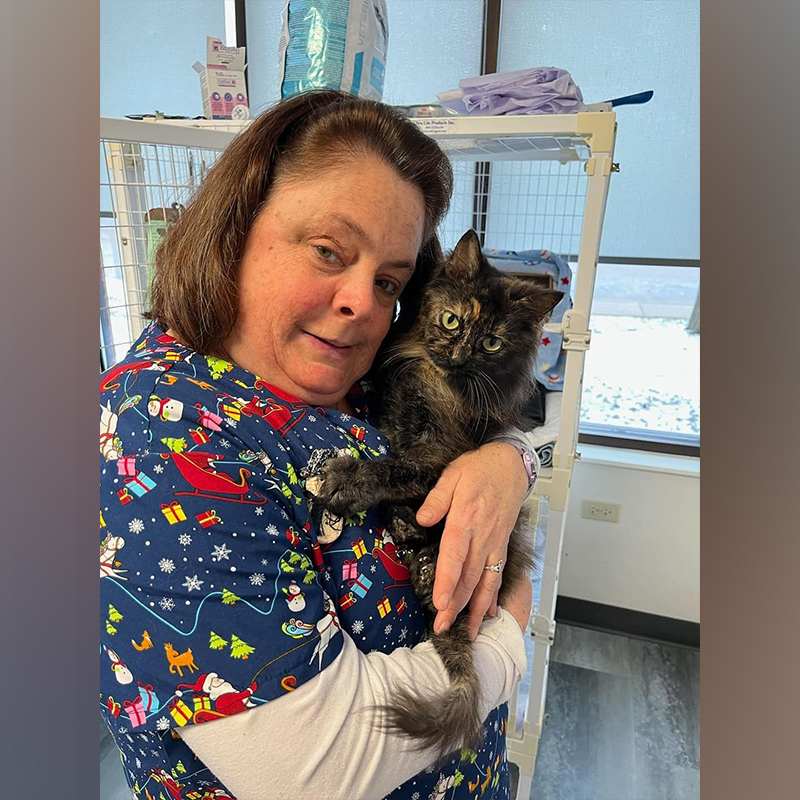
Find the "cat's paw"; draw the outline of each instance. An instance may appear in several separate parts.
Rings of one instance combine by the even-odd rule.
[[[320,474],[321,482],[315,493],[316,499],[315,504],[341,517],[353,517],[357,512],[365,510],[371,505],[369,498],[365,496],[359,477],[363,470],[361,462],[349,456],[342,456],[328,461]]]
[[[407,562],[411,577],[412,585],[419,599],[424,601],[428,599],[432,604],[432,597],[436,566],[438,555],[438,547],[434,545],[428,545],[417,551]]]

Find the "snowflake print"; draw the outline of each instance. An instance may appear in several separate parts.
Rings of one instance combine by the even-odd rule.
[[[156,722],[156,730],[168,730],[170,726],[170,722],[166,717],[162,716]]]
[[[279,529],[273,524],[267,525],[266,531],[270,536],[277,537],[279,534]]]
[[[182,533],[178,538],[178,543],[185,547],[191,544],[192,540],[191,534],[186,533]]]
[[[382,443],[378,448],[378,452],[382,455],[385,455],[387,452],[387,448]]]
[[[170,559],[166,558],[162,558],[159,562],[159,567],[161,571],[167,573],[171,573],[175,568],[174,562]]]
[[[163,465],[158,464],[158,465],[153,466],[153,471],[159,474],[163,473],[164,469]]]
[[[142,520],[137,518],[134,518],[129,522],[128,527],[130,532],[137,534],[141,533],[144,529],[144,524]]]
[[[404,627],[401,631],[399,635],[399,641],[402,641],[407,637],[408,633],[408,629]]]
[[[312,423],[317,421],[317,419],[315,416],[311,415],[308,416],[308,421]]]
[[[261,564],[265,566],[266,566],[269,564],[269,560],[266,558],[265,558],[261,560]]]
[[[231,551],[225,544],[221,544],[223,545],[214,546],[214,550],[210,559],[215,562],[218,562],[224,559],[228,560],[230,555]]]
[[[425,772],[429,774],[433,773],[434,769],[435,769],[435,765],[432,765],[425,769]]]
[[[204,581],[200,580],[197,575],[193,576],[187,576],[186,581],[182,585],[190,592],[193,590],[198,590],[199,592]]]
[[[363,621],[359,620],[355,620],[351,627],[353,634],[360,634],[364,629],[364,625]]]
[[[388,636],[390,634],[392,630],[392,626],[391,624],[387,624],[384,629],[384,633]]]
[[[224,421],[227,426],[235,429],[237,427],[237,423],[235,420],[228,418],[227,417]]]
[[[159,601],[159,605],[163,610],[168,611],[172,611],[175,606],[174,600],[172,598],[168,598],[164,597]]]
[[[374,563],[373,565],[371,565],[370,570],[372,573],[376,572],[376,566]]]
[[[231,447],[231,443],[226,439],[222,439],[219,444],[226,449]]]
[[[265,574],[257,573],[250,576],[250,581],[252,585],[256,586],[260,586],[264,583],[265,579]]]
[[[351,418],[351,416],[347,414],[341,414],[341,420],[345,422],[349,421]]]
[[[262,507],[258,506],[254,509],[254,513],[259,516],[263,515],[264,511]]]
[[[498,730],[498,722],[496,719],[495,722],[493,724],[494,731],[497,732]]]
[[[411,800],[419,800],[420,796],[420,792],[416,792],[411,796]]]
[[[281,516],[283,519],[287,520],[289,519],[288,515],[285,510],[281,509]]]

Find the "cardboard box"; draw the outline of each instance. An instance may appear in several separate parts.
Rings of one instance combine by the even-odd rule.
[[[204,114],[207,119],[226,119],[245,120],[251,118],[244,75],[245,66],[245,48],[227,47],[217,38],[207,36],[207,46],[206,65],[196,61],[193,67],[200,77]]]

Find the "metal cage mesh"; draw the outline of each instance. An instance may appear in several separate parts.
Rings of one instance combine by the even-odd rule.
[[[146,324],[147,292],[157,247],[172,220],[187,206],[205,175],[222,151],[218,150],[143,142],[133,143],[101,139],[101,196],[100,219],[101,257],[101,364],[104,369],[121,359]],[[469,227],[479,231],[487,248],[510,250],[548,249],[574,262],[579,251],[586,186],[582,159],[546,160],[542,159],[477,161],[450,146],[456,181],[451,207],[439,230],[443,247],[450,250]]]
[[[106,367],[121,359],[147,323],[142,314],[147,309],[147,292],[156,250],[168,227],[190,200],[221,151],[150,143],[132,143],[101,140],[101,197],[100,220],[101,255],[101,364]]]

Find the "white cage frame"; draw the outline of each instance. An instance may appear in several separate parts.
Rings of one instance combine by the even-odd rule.
[[[509,704],[508,756],[519,768],[518,799],[530,796],[538,746],[542,733],[550,647],[554,642],[556,597],[570,485],[577,443],[584,358],[592,340],[589,325],[602,230],[611,174],[619,169],[613,161],[617,125],[614,111],[558,115],[423,118],[411,120],[441,144],[454,163],[533,162],[564,168],[576,164],[585,173],[585,189],[570,194],[581,212],[570,215],[580,220],[572,308],[559,323],[548,323],[546,330],[562,334],[566,360],[559,429],[551,466],[541,471],[535,491],[540,500],[540,520],[544,541],[543,567],[528,628],[530,689],[526,701],[518,686]],[[161,207],[188,197],[202,177],[205,152],[210,162],[248,122],[191,120],[162,122],[101,118],[101,144],[108,180],[100,184],[111,192],[119,260],[127,301],[131,342],[145,325],[140,313],[145,301],[142,211],[136,190],[162,189]],[[199,170],[182,181],[172,173],[147,182],[139,177],[146,171],[144,147],[166,148],[166,163],[174,163],[172,148],[199,153]],[[575,251],[549,245],[545,248],[573,256]],[[161,170],[162,155],[155,155],[156,174]],[[531,241],[528,247],[545,247],[542,242]],[[570,245],[576,236],[572,228],[568,234]],[[456,243],[442,236],[445,247]]]

